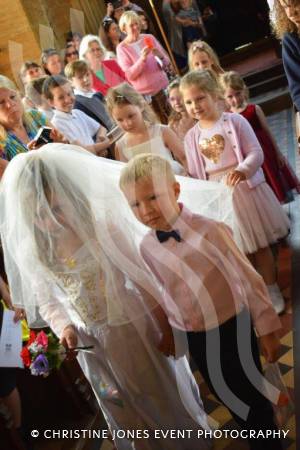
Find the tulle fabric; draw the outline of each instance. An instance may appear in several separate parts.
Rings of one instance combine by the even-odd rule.
[[[3,177],[0,196],[1,232],[7,274],[14,304],[25,308],[30,321],[40,326],[46,321],[59,337],[65,326],[71,323],[76,328],[81,344],[94,346],[92,353],[81,353],[78,360],[93,388],[111,431],[123,429],[142,429],[151,432],[148,440],[119,439],[115,442],[118,450],[181,450],[208,449],[211,442],[196,438],[197,431],[208,427],[197,387],[184,356],[187,352],[186,342],[179,343],[181,351],[177,359],[167,358],[156,349],[161,337],[161,331],[155,315],[163,288],[154,279],[140,256],[139,245],[147,230],[134,217],[118,186],[118,181],[122,164],[98,158],[76,146],[49,143],[40,150],[16,156],[9,165]],[[182,188],[181,200],[193,211],[235,226],[232,204],[232,191],[221,184],[178,177]],[[153,439],[154,429],[179,429],[193,429],[193,439]],[[224,277],[232,268],[231,261],[223,257]],[[219,250],[210,244],[210,257],[218,260]]]
[[[275,195],[268,184],[264,182],[251,189],[246,182],[240,182],[233,190],[232,201],[234,212],[234,231],[235,241],[241,250],[246,254],[250,254],[277,242],[288,235],[290,227],[290,221],[284,210],[279,203]],[[210,180],[217,182],[224,183],[226,176],[231,169],[227,169],[210,176]]]

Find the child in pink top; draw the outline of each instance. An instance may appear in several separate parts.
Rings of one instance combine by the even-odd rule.
[[[276,242],[288,234],[289,228],[289,220],[272,191],[265,181],[261,166],[263,162],[263,153],[260,145],[249,123],[239,114],[220,112],[217,102],[219,92],[217,83],[208,70],[200,72],[194,71],[182,78],[180,87],[188,113],[199,122],[185,136],[185,148],[189,173],[192,177],[214,181],[222,181],[233,188],[233,201],[238,223],[238,236],[242,250],[247,254],[254,266],[262,276],[267,286],[275,308],[279,314],[284,308],[284,302],[276,282],[275,262],[269,245]]]
[[[239,251],[232,238],[230,230],[226,225],[193,213],[177,201],[180,193],[180,186],[173,174],[169,163],[158,155],[139,155],[129,162],[121,173],[120,185],[137,219],[152,229],[141,241],[141,254],[155,276],[164,287],[164,295],[161,302],[174,332],[176,347],[183,342],[179,339],[187,338],[190,353],[211,390],[230,411],[243,430],[276,430],[271,405],[262,394],[262,385],[261,366],[257,344],[249,314],[257,331],[266,360],[274,362],[278,357],[279,341],[275,331],[280,325],[262,279],[253,268],[245,256]],[[252,450],[282,449],[279,439],[248,439]],[[167,343],[170,339],[170,334],[164,334]]]
[[[264,154],[264,162],[262,167],[267,182],[281,203],[292,201],[294,198],[291,191],[294,189],[300,194],[300,182],[295,174],[282,154],[272,134],[263,111],[259,105],[248,103],[249,95],[248,88],[240,75],[236,71],[225,72],[221,77],[220,83],[224,93],[225,99],[229,106],[231,111],[243,115],[248,121],[252,127],[262,147]]]

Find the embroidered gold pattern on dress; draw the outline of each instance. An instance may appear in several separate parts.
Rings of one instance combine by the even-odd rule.
[[[91,324],[104,319],[106,311],[103,307],[106,303],[102,297],[100,270],[97,264],[93,261],[84,260],[84,264],[80,263],[80,268],[75,272],[63,272],[57,273],[57,277],[61,282],[68,296],[69,301],[74,307],[81,320],[87,325]],[[68,263],[69,260],[64,262],[68,269],[73,269]],[[78,262],[71,260],[75,262],[75,267]]]
[[[210,138],[202,139],[199,143],[199,148],[201,153],[215,164],[219,162],[221,154],[223,153],[225,146],[225,141],[223,136],[218,134],[216,134]]]

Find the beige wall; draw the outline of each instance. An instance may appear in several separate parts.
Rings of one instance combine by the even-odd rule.
[[[101,19],[105,13],[104,1],[98,0],[12,0],[8,2],[7,0],[0,0],[0,73],[8,76],[18,83],[18,72],[22,62],[29,59],[39,62],[41,49],[54,45],[58,49],[63,49],[65,41],[65,34],[71,29],[70,18],[70,9],[73,8],[73,18],[75,17],[76,28],[82,29],[83,25],[85,33],[97,33],[99,24]],[[76,10],[83,12],[84,21],[80,21],[81,14],[76,13]]]

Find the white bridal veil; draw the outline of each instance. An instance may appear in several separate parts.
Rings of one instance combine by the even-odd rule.
[[[144,266],[139,255],[139,243],[147,231],[134,217],[118,186],[119,175],[123,164],[97,157],[76,146],[60,144],[48,144],[37,151],[20,154],[11,161],[3,177],[1,189],[1,236],[6,266],[14,304],[24,308],[33,315],[39,302],[33,288],[35,282],[43,286],[43,301],[49,301],[51,293],[46,286],[58,284],[59,289],[64,289],[53,277],[57,263],[57,236],[64,234],[70,225],[100,265],[105,275],[105,288],[110,304],[110,315],[107,320],[111,323],[130,320],[139,314],[140,307],[131,305],[130,318],[123,312],[124,302],[120,302],[119,286],[114,279],[120,271],[128,277],[126,289],[133,289],[128,280],[132,280],[156,298],[159,289]],[[233,217],[230,190],[221,184],[205,182],[184,177],[177,177],[181,184],[181,200],[195,212],[224,222],[233,227]],[[50,197],[55,202],[49,207]],[[65,220],[58,218],[63,213]]]
[[[183,429],[208,428],[195,382],[188,368],[186,358],[168,359],[158,352],[153,342],[159,343],[159,330],[152,314],[162,293],[162,289],[143,262],[139,252],[139,245],[147,230],[135,218],[118,186],[119,177],[123,164],[97,157],[76,146],[60,144],[47,144],[39,150],[18,155],[10,162],[2,180],[0,196],[1,235],[6,269],[14,305],[25,308],[30,323],[42,326],[39,311],[59,336],[63,328],[58,326],[67,311],[71,313],[66,320],[76,324],[82,345],[94,345],[94,355],[79,355],[79,361],[94,390],[111,430],[138,428],[143,429],[166,428]],[[234,229],[234,218],[231,199],[233,191],[221,184],[182,177],[176,177],[181,185],[181,200],[194,212],[226,223]],[[209,443],[198,438],[192,440],[150,440],[141,444],[135,441],[135,450],[192,450],[209,448]],[[123,439],[117,442],[117,450],[131,450],[131,442]],[[225,276],[233,271],[230,261],[224,256],[222,262]],[[210,242],[208,249],[218,261],[218,249]],[[70,236],[75,236],[80,245],[76,248]],[[118,398],[106,393],[118,392]],[[70,253],[64,255],[66,247]]]

